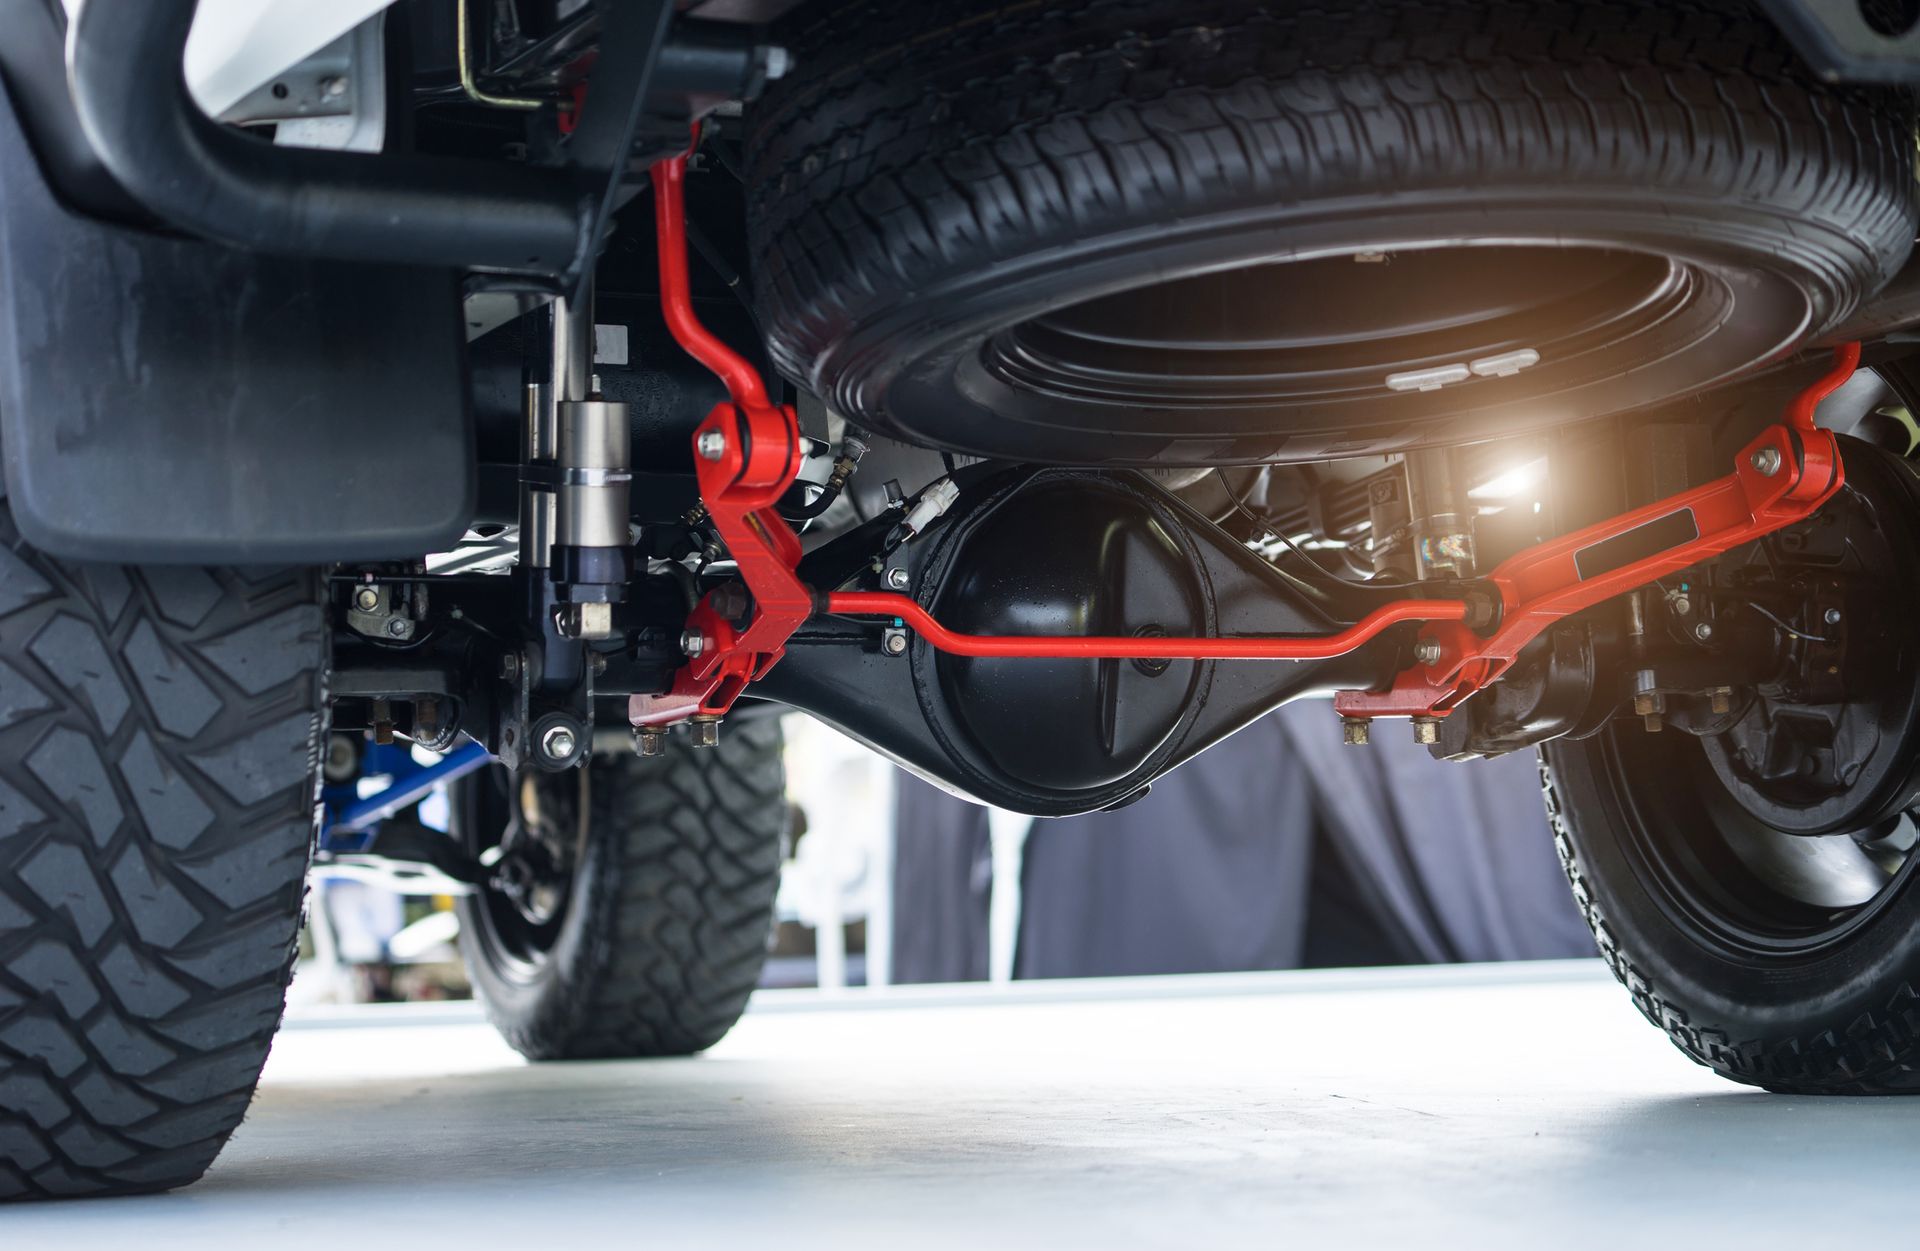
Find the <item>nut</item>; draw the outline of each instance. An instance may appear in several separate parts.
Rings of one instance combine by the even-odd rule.
[[[696,451],[701,458],[711,461],[718,461],[724,456],[727,448],[727,437],[719,430],[708,430],[701,433],[696,440]]]
[[[1342,741],[1347,745],[1368,745],[1370,741],[1370,722],[1367,718],[1347,717],[1342,716]]]
[[[1768,446],[1755,451],[1750,458],[1750,465],[1763,476],[1771,477],[1780,471],[1783,457],[1777,447]]]
[[[719,738],[720,718],[710,714],[699,714],[688,719],[688,730],[691,746],[698,748],[712,748],[718,746]]]
[[[705,649],[706,641],[704,637],[698,630],[688,629],[682,633],[680,640],[681,650],[690,658],[700,656]]]
[[[540,741],[540,746],[543,753],[549,760],[564,761],[572,757],[578,745],[578,739],[573,729],[566,725],[553,725],[544,732]]]
[[[1412,718],[1413,734],[1415,743],[1421,745],[1432,745],[1438,743],[1440,722],[1438,718],[1429,716],[1416,716]]]
[[[895,567],[887,570],[885,578],[887,586],[894,591],[905,591],[910,584],[910,573],[903,567]]]
[[[1732,688],[1723,686],[1712,689],[1709,693],[1710,703],[1710,711],[1716,715],[1724,715],[1731,711]]]
[[[649,725],[634,728],[633,733],[634,750],[639,757],[655,757],[665,753],[667,742],[667,733],[663,728]]]
[[[1703,643],[1711,641],[1714,635],[1714,629],[1711,623],[1702,620],[1694,626],[1692,633],[1697,640]]]
[[[1436,665],[1440,662],[1443,652],[1441,643],[1437,639],[1427,638],[1418,641],[1415,646],[1414,653],[1417,660],[1422,664],[1428,666]]]
[[[501,656],[500,673],[502,678],[510,681],[518,678],[521,668],[521,657],[513,652]]]

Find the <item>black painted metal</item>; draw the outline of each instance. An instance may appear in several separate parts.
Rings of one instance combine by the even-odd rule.
[[[942,656],[915,638],[904,656],[887,656],[872,623],[827,621],[801,631],[755,694],[809,711],[944,787],[997,806],[1037,815],[1067,815],[1110,807],[1137,795],[1152,779],[1285,702],[1343,687],[1380,684],[1406,661],[1412,630],[1397,630],[1352,655],[1325,662],[1171,662],[1163,666],[1106,660],[966,659]],[[1391,592],[1311,582],[1280,573],[1142,474],[1049,470],[1003,474],[966,491],[946,520],[889,563],[908,570],[914,595],[954,626],[983,632],[1319,634],[1349,623]]]
[[[191,100],[181,61],[196,0],[91,0],[75,18],[70,38],[71,85],[82,127],[104,164],[133,198],[173,225],[236,246],[273,253],[547,275],[568,272],[585,253],[597,188],[570,171],[445,158],[376,156],[283,148],[234,131],[207,118]]]
[[[1920,83],[1920,9],[1905,0],[1760,0],[1761,5],[1793,42],[1802,56],[1827,78],[1859,82],[1909,84]]]

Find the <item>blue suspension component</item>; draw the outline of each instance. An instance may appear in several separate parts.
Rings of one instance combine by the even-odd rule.
[[[324,786],[322,793],[325,816],[320,844],[322,850],[337,853],[366,850],[381,823],[403,809],[424,799],[436,786],[453,781],[488,764],[492,758],[481,744],[469,741],[430,765],[422,765],[413,758],[409,747],[366,743],[361,759],[361,776],[389,776],[390,782],[383,790],[363,798],[357,795],[355,783]]]

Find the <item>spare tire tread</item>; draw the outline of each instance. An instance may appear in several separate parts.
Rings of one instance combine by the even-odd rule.
[[[1583,194],[1736,203],[1791,217],[1819,248],[1791,243],[1827,280],[1823,326],[1845,315],[1904,262],[1914,235],[1911,105],[1897,92],[1820,84],[1767,22],[1742,3],[1487,3],[1482,0],[1389,0],[1369,5],[1218,3],[1176,6],[1112,0],[972,6],[958,0],[904,6],[857,0],[804,7],[783,34],[803,69],[774,86],[749,115],[749,218],[757,298],[778,365],[857,418],[863,400],[833,355],[862,324],[900,311],[942,283],[1096,239],[1207,217],[1259,216],[1277,203],[1338,202],[1345,193],[1414,192],[1407,205],[1491,183],[1578,186]]]

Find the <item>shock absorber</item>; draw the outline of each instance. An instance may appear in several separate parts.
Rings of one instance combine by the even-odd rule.
[[[603,398],[592,370],[593,310],[590,296],[577,304],[564,299],[556,301],[554,312],[552,407],[556,478],[549,568],[559,602],[557,625],[563,637],[601,640],[614,634],[612,605],[623,599],[632,573],[630,543],[630,426],[628,405]]]

